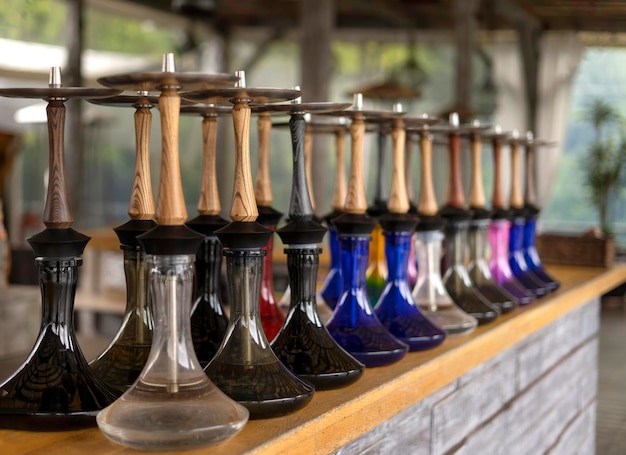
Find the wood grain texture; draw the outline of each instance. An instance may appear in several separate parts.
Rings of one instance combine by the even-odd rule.
[[[218,215],[221,210],[221,205],[219,195],[216,166],[216,150],[217,142],[218,122],[216,116],[204,116],[202,123],[203,147],[203,157],[201,185],[199,199],[197,208],[200,215]]]
[[[270,140],[272,124],[270,113],[261,113],[258,117],[257,121],[258,133],[258,164],[256,178],[255,194],[256,202],[259,206],[271,207],[273,201],[273,197],[269,165],[269,158]]]
[[[67,186],[64,157],[64,135],[65,117],[66,109],[62,101],[51,100],[46,109],[48,121],[49,155],[48,184],[43,220],[46,227],[59,229],[71,227],[73,220]]]
[[[150,220],[154,218],[155,212],[150,169],[150,135],[152,119],[152,114],[150,108],[146,106],[142,106],[137,109],[134,115],[136,149],[134,177],[128,212],[130,219],[137,220]]]
[[[434,190],[434,186],[432,178],[432,137],[428,131],[420,133],[420,156],[421,160],[420,173],[420,192],[418,206],[418,213],[429,216],[435,216],[438,211],[438,206]]]
[[[308,178],[305,167],[306,124],[303,114],[292,114],[289,122],[292,144],[293,170],[291,196],[289,210],[289,215],[292,220],[296,220],[306,216],[312,216],[314,210],[311,202]]]
[[[345,161],[346,143],[346,136],[342,130],[336,132],[335,139],[335,148],[336,162],[335,167],[334,190],[332,202],[332,208],[339,211],[343,210],[347,194],[347,185]]]
[[[406,134],[401,121],[398,121],[391,132],[393,152],[392,153],[392,182],[388,205],[387,205],[389,212],[402,214],[408,212],[409,208],[409,201],[407,193],[407,187],[405,177],[405,138]]]
[[[479,134],[472,134],[471,145],[471,165],[470,198],[470,207],[475,208],[484,208],[486,201],[482,177],[482,166],[481,162],[482,144]]]
[[[312,180],[312,161],[313,139],[313,133],[311,129],[307,126],[305,129],[304,140],[304,155],[305,167],[307,182],[308,191],[312,208],[315,210],[315,200],[314,196]]]
[[[497,139],[492,140],[493,160],[494,178],[492,200],[492,209],[505,209],[506,207],[502,184],[502,169],[501,159],[502,145],[501,140]]]
[[[362,214],[366,212],[367,206],[364,181],[363,168],[363,151],[365,128],[365,123],[363,119],[355,118],[350,125],[350,131],[352,143],[352,153],[347,193],[344,208],[345,212],[356,214]]]
[[[523,208],[524,203],[522,193],[521,175],[519,142],[515,141],[510,142],[511,156],[511,188],[509,202],[510,208],[519,209]]]
[[[410,201],[413,201],[415,197],[415,188],[414,181],[412,173],[412,166],[413,140],[413,135],[410,134],[406,135],[405,133],[405,178],[407,186],[407,195]]]
[[[159,108],[161,116],[162,153],[161,171],[155,217],[156,222],[161,225],[183,225],[187,218],[187,213],[182,186],[179,158],[179,127],[180,97],[177,91],[173,89],[165,89],[159,97]]]
[[[235,170],[233,194],[230,214],[232,221],[245,222],[251,222],[256,220],[258,216],[258,211],[253,189],[250,160],[249,140],[251,111],[247,102],[237,101],[233,108],[233,119],[236,149],[235,152]]]
[[[270,455],[286,453],[328,454],[376,427],[515,345],[523,341],[558,319],[585,305],[591,300],[626,281],[626,266],[620,265],[609,269],[566,267],[550,267],[549,272],[562,282],[562,287],[549,297],[501,316],[492,323],[478,327],[471,335],[447,339],[443,344],[432,350],[408,353],[401,361],[389,366],[366,370],[361,379],[347,388],[316,392],[310,404],[292,415],[280,418],[249,421],[241,432],[231,439],[208,448],[185,451],[191,455],[210,454],[219,455],[247,454]],[[88,453],[94,455],[131,453],[131,451],[108,441],[97,428],[84,430],[53,433],[0,430],[0,448],[3,453]]]
[[[533,145],[529,145],[526,147],[525,164],[525,172],[526,180],[524,196],[524,201],[526,205],[534,206],[538,206],[538,202],[536,190],[535,173],[536,172],[535,165],[535,151]]]
[[[465,200],[460,168],[460,134],[449,134],[449,170],[446,205],[457,208],[464,208],[465,204]]]

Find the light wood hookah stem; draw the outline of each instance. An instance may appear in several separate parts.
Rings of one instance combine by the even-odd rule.
[[[406,135],[402,119],[395,119],[393,129],[391,134],[392,138],[393,154],[392,185],[389,199],[387,207],[390,213],[404,214],[408,212],[409,208],[409,203],[405,175],[405,137]]]
[[[217,115],[207,115],[203,117],[202,125],[203,143],[203,163],[201,185],[201,189],[198,204],[198,213],[202,215],[218,215],[221,210],[216,172],[216,151],[218,124],[217,119]]]
[[[505,209],[505,199],[503,194],[501,170],[501,157],[502,143],[500,138],[494,137],[492,141],[493,151],[494,180],[492,202],[492,209]]]
[[[143,103],[137,104],[134,116],[136,149],[134,178],[129,205],[128,212],[130,219],[135,220],[152,220],[155,214],[155,210],[151,183],[149,158],[150,158],[149,146],[152,118],[152,114],[147,99]]]
[[[244,98],[235,98],[232,112],[236,144],[234,189],[230,214],[232,220],[238,222],[254,222],[258,216],[258,211],[253,189],[250,160],[249,142],[250,122],[251,112],[248,99]]]
[[[482,178],[482,171],[481,160],[482,144],[480,134],[477,132],[473,132],[471,138],[471,151],[472,169],[470,187],[470,207],[475,208],[484,208],[486,201]]]
[[[158,194],[155,218],[159,225],[183,225],[187,217],[187,213],[182,186],[180,169],[178,144],[179,138],[179,116],[181,100],[176,87],[164,87],[159,98],[159,108],[161,116],[162,144],[163,142],[160,184]]]
[[[334,191],[332,205],[333,210],[343,211],[347,195],[347,185],[345,167],[346,136],[343,128],[339,128],[335,134],[335,143],[336,161],[334,187]]]
[[[524,201],[526,205],[536,207],[537,205],[537,200],[535,180],[535,171],[534,156],[535,152],[533,144],[529,142],[526,147],[526,185],[525,190]]]
[[[344,209],[347,213],[358,214],[365,214],[367,207],[363,171],[363,151],[365,128],[364,116],[356,115],[353,120],[350,126],[350,131],[352,143],[352,155],[348,188]]]
[[[522,209],[524,203],[522,193],[521,177],[520,172],[520,163],[519,142],[517,139],[513,139],[510,144],[511,150],[511,179],[510,208],[517,209]]]
[[[453,132],[449,134],[449,177],[448,184],[447,205],[451,207],[460,208],[464,208],[465,200],[460,169],[460,134],[457,132]]]
[[[418,207],[418,211],[421,215],[430,216],[435,216],[438,211],[438,207],[434,191],[434,187],[432,177],[432,137],[429,131],[425,129],[420,132],[420,148],[421,164],[420,175],[421,179],[420,188],[420,193]]]

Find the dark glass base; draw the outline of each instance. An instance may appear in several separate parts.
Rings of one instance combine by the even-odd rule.
[[[452,286],[446,286],[449,294],[453,301],[465,312],[477,319],[479,325],[485,324],[494,321],[500,314],[499,309],[493,304],[485,300],[472,288],[468,289],[464,292],[455,292]]]
[[[505,291],[495,284],[486,283],[481,285],[477,285],[476,287],[483,296],[493,304],[497,306],[502,313],[510,312],[518,306],[517,300],[506,294]]]
[[[550,292],[556,291],[560,287],[560,283],[553,278],[542,269],[538,268],[539,269],[531,269],[531,271]]]
[[[520,284],[526,289],[537,297],[541,297],[548,294],[548,290],[532,273],[527,271],[527,272],[516,274],[515,277]]]
[[[111,345],[103,355],[91,363],[91,368],[98,377],[108,385],[122,393],[128,389],[136,380],[139,376],[147,360],[151,348],[151,344],[140,345],[132,340],[127,344],[122,340],[118,340],[115,344]]]
[[[375,367],[388,365],[400,360],[405,355],[408,350],[408,346],[398,340],[389,333],[383,325],[351,327],[329,325],[328,330],[336,341],[341,346],[355,358],[367,367]]]
[[[510,280],[502,282],[498,284],[517,299],[520,306],[526,305],[531,303],[535,300],[535,296],[527,290],[515,279]]]
[[[225,336],[228,324],[228,319],[223,310],[221,304],[216,296],[211,294],[207,295],[205,294],[197,299],[192,308],[191,313],[191,331],[194,350],[200,363],[203,368],[208,364],[217,352]]]
[[[278,360],[268,363],[263,363],[252,365],[236,364],[226,364],[215,358],[205,370],[210,379],[227,395],[247,408],[250,413],[250,419],[260,419],[284,416],[302,408],[312,399],[315,389],[290,373]]]
[[[331,268],[327,276],[321,292],[321,295],[325,303],[330,309],[334,310],[341,296],[343,282],[340,269],[336,268]]]
[[[8,410],[0,409],[0,428],[26,431],[49,432],[78,430],[87,428],[96,427],[96,416],[99,411],[94,411],[86,413],[73,413],[58,415],[42,412],[43,413],[31,412],[22,412],[16,409],[12,410]]]
[[[289,314],[287,324],[272,343],[272,349],[281,362],[296,375],[307,382],[313,384],[317,390],[322,390],[338,388],[351,384],[361,377],[365,366],[357,361],[339,346],[321,323],[315,325],[303,311],[296,309]]]

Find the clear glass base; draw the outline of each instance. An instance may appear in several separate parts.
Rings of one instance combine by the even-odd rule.
[[[141,380],[117,401],[98,414],[97,419],[98,426],[108,439],[124,446],[140,450],[176,450],[191,449],[216,443],[232,436],[244,426],[248,418],[248,412],[244,407],[229,399],[206,378],[200,378],[198,382],[191,384],[177,384],[178,391],[168,391],[165,384],[149,384]]]

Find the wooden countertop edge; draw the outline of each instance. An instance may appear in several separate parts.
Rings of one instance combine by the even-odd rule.
[[[377,426],[539,330],[569,312],[626,281],[626,265],[619,265],[609,269],[588,269],[577,267],[550,267],[550,272],[564,283],[561,289],[549,297],[500,317],[498,321],[478,328],[473,334],[449,339],[434,350],[408,354],[402,361],[387,367],[368,369],[357,383],[345,389],[317,392],[309,405],[301,411],[283,418],[250,421],[238,436],[215,446],[183,452],[190,455],[203,453],[220,454],[248,453],[267,455],[281,453],[297,453],[318,454],[331,452]],[[17,448],[36,451],[44,448],[60,450],[100,453],[139,453],[107,442],[97,428],[65,433],[34,433],[0,430],[0,448]]]

